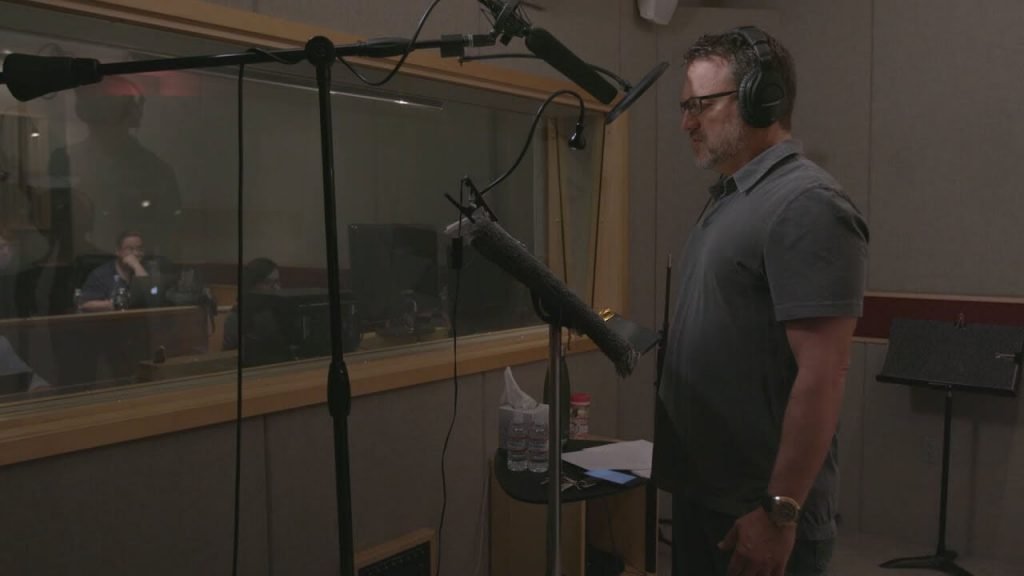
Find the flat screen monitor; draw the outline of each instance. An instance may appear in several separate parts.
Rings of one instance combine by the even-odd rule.
[[[437,231],[429,227],[394,223],[388,224],[353,224],[348,227],[348,233],[352,291],[356,301],[357,314],[364,330],[399,334],[415,332],[421,329],[433,329],[432,316],[443,312],[439,288],[439,243]]]
[[[243,304],[244,364],[251,366],[331,355],[330,310],[327,290],[318,288],[297,288],[250,292]],[[343,351],[350,352],[358,347],[360,339],[354,316],[354,307],[350,293],[343,292],[341,316],[342,321]]]

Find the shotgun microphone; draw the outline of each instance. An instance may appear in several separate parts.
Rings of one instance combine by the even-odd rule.
[[[484,257],[522,283],[543,303],[546,312],[555,318],[559,318],[562,325],[589,337],[615,366],[620,377],[627,377],[633,372],[639,354],[630,343],[609,328],[605,321],[577,296],[522,244],[489,218],[482,210],[477,210],[472,221],[465,218],[448,226],[445,232],[450,237],[457,236],[460,228],[472,247]]]
[[[507,44],[510,38],[515,36],[524,38],[526,46],[534,55],[543,60],[602,103],[609,104],[617,94],[617,89],[545,29],[532,26],[519,10],[518,1],[504,2],[497,0],[478,0],[490,13],[494,22],[493,32],[503,44]]]

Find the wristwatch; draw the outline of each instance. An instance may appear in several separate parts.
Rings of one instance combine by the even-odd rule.
[[[799,504],[795,499],[783,496],[777,496],[769,494],[765,494],[762,499],[761,506],[765,510],[769,517],[777,526],[782,527],[795,526],[798,522],[801,510]]]

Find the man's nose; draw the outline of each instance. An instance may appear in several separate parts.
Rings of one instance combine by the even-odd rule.
[[[688,133],[699,126],[699,121],[698,117],[688,112],[683,112],[681,120],[681,128]]]

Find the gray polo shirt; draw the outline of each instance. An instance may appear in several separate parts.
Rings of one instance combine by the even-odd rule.
[[[802,155],[799,143],[791,140],[775,145],[712,188],[713,201],[689,237],[680,265],[681,277],[669,334],[665,364],[659,393],[677,436],[674,450],[677,489],[719,512],[740,516],[755,508],[769,483],[779,443],[784,414],[797,369],[783,322],[800,318],[861,316],[866,272],[868,229],[859,212],[830,175]],[[835,437],[831,450],[805,504],[798,537],[818,539],[834,536],[838,475]]]

